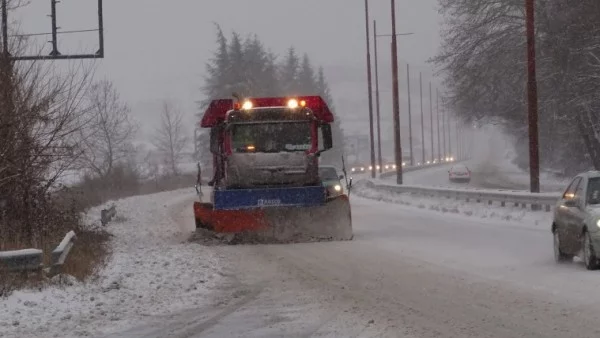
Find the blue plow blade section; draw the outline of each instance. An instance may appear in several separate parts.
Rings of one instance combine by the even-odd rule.
[[[308,187],[280,188],[245,189],[233,190],[214,190],[214,210],[234,210],[264,208],[275,207],[308,207],[324,205],[326,201],[326,191],[324,186],[312,186]]]

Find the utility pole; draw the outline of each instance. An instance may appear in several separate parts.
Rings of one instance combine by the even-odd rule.
[[[424,127],[424,123],[423,102],[423,97],[422,78],[422,74],[420,71],[419,75],[420,81],[420,100],[421,120],[421,138],[422,158],[422,162],[420,163],[425,164],[426,162],[425,148]]]
[[[371,162],[371,174],[372,178],[376,178],[376,171],[375,148],[374,136],[373,115],[373,107],[372,88],[371,71],[370,48],[369,20],[368,4],[368,0],[365,0],[365,15],[366,39],[367,67],[368,89],[369,118],[370,128],[370,140]]]
[[[392,65],[393,87],[393,120],[395,157],[397,180],[397,184],[403,184],[402,149],[401,145],[400,122],[399,88],[398,79],[397,41],[396,32],[395,4],[395,0],[391,0],[392,37]]]
[[[447,121],[448,139],[448,156],[451,157],[456,157],[452,152],[452,144],[451,127],[452,125],[450,119],[450,115],[447,111],[446,113]]]
[[[382,157],[381,140],[380,115],[380,95],[379,90],[378,67],[378,56],[377,39],[377,35],[376,20],[374,20],[373,23],[374,47],[374,52],[375,62],[374,60],[375,68],[375,81],[376,107],[377,131],[378,155],[379,173],[382,173],[383,169]]]
[[[442,137],[443,143],[442,141],[443,149],[443,159],[445,160],[449,157],[446,145],[446,130],[448,126],[447,125],[447,112],[444,106],[444,99],[442,96],[442,108],[441,112],[442,128]]]
[[[409,128],[409,137],[410,159],[410,166],[414,166],[413,144],[412,135],[412,122],[411,105],[410,84],[410,68],[408,62],[407,64],[407,76],[408,98],[408,106]]]
[[[7,0],[2,0],[1,7],[2,5],[1,11],[2,9],[2,33],[3,53],[3,57],[9,58],[9,51],[8,32],[8,23]]]
[[[437,142],[438,154],[440,161],[442,161],[441,156],[442,156],[441,149],[440,129],[440,122],[439,103],[439,91],[436,87],[436,109],[437,129]]]
[[[539,152],[538,129],[538,102],[537,91],[536,68],[535,35],[535,25],[534,0],[526,0],[526,22],[527,40],[528,80],[528,109],[529,131],[530,175],[530,191],[533,193],[540,193],[540,183]]]
[[[430,80],[429,84],[430,104],[429,103],[430,109],[430,128],[431,148],[431,163],[435,162],[434,161],[434,133],[433,114],[432,93],[432,84]]]

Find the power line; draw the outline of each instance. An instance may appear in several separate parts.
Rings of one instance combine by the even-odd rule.
[[[47,32],[49,33],[37,33],[19,34],[9,35],[9,37],[24,37],[41,36],[50,35],[54,34],[51,32]],[[70,34],[74,33],[93,32],[97,32],[100,30],[98,29],[86,29],[84,30],[76,30],[62,31],[55,33],[58,34]]]

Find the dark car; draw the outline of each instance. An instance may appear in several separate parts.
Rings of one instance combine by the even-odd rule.
[[[323,185],[327,188],[327,195],[329,198],[336,197],[345,193],[344,186],[341,181],[345,176],[338,174],[337,169],[333,166],[319,166],[319,175]],[[352,179],[350,179],[347,189],[351,186]]]
[[[449,180],[452,182],[462,182],[466,183],[470,182],[471,178],[471,172],[469,168],[465,165],[463,164],[457,164],[453,166],[448,171],[449,176]]]

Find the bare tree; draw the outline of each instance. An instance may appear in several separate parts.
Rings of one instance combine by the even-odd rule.
[[[91,82],[93,63],[77,62],[70,62],[68,69],[60,70],[52,63],[40,62],[14,62],[0,54],[0,204],[2,208],[0,215],[0,250],[8,244],[22,243],[39,247],[55,233],[60,233],[55,228],[67,225],[71,227],[76,225],[78,221],[61,219],[68,214],[59,208],[49,196],[56,186],[57,181],[66,170],[70,169],[83,151],[79,142],[78,134],[86,121],[81,117],[85,114],[84,98]],[[9,42],[12,55],[18,55],[24,51],[26,40],[14,39]]]
[[[183,116],[180,110],[174,108],[172,104],[164,101],[160,124],[156,131],[156,135],[152,142],[163,155],[165,163],[173,175],[178,175],[179,173],[177,163],[181,160],[183,152],[188,143],[189,138],[185,133],[183,122]]]
[[[122,101],[118,92],[113,83],[107,80],[103,80],[93,85],[87,97],[89,107],[85,116],[86,126],[80,130],[81,145],[84,150],[78,162],[80,168],[91,172],[101,178],[108,177],[113,171],[115,165],[124,163],[129,159],[134,151],[132,142],[138,129],[137,125],[130,119],[130,109],[127,104]]]
[[[594,167],[600,170],[600,119],[596,113],[600,108],[600,60],[600,29],[597,23],[600,18],[600,3],[596,0],[581,0],[573,3],[557,0],[537,0],[536,5],[536,32],[539,102],[540,157],[542,166],[559,168],[569,175]],[[526,72],[525,6],[522,1],[438,0],[440,12],[445,18],[442,33],[442,46],[437,56],[432,59],[445,77],[449,108],[454,109],[460,117],[466,120],[499,121],[506,131],[519,140],[527,137],[527,104],[525,92]],[[523,166],[528,165],[528,153],[527,142],[514,141],[519,155],[518,162]]]

